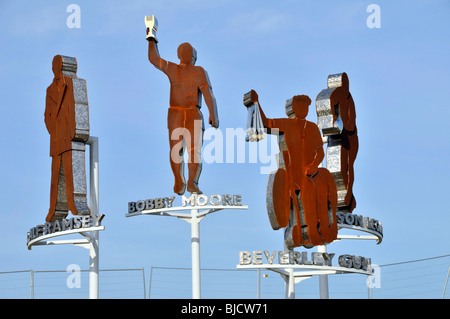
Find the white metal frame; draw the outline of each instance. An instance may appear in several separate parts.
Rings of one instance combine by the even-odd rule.
[[[75,229],[44,235],[32,240],[28,244],[28,248],[30,251],[33,246],[48,245],[71,244],[82,247],[89,250],[89,256],[90,260],[89,265],[89,299],[99,299],[99,231],[104,230],[104,226],[97,226],[94,227]],[[86,143],[90,146],[89,152],[90,170],[90,202],[91,216],[101,221],[104,216],[99,214],[99,168],[98,145],[98,138],[91,136]],[[53,238],[77,233],[85,237],[81,239],[55,240],[50,240]]]
[[[192,299],[201,299],[201,288],[200,281],[201,283],[200,268],[200,232],[199,225],[201,220],[207,215],[221,210],[232,209],[247,210],[248,206],[243,205],[239,206],[209,205],[203,206],[195,206],[175,207],[147,210],[143,210],[138,212],[125,214],[129,217],[141,215],[146,215],[165,216],[176,217],[185,221],[191,225],[191,248],[192,270]],[[180,213],[177,211],[190,211],[190,213]]]

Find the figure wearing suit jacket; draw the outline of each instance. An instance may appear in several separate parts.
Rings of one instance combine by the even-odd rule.
[[[45,115],[45,123],[50,136],[50,155],[52,159],[52,169],[49,212],[46,218],[47,222],[63,219],[67,216],[69,210],[75,215],[90,215],[90,210],[87,204],[86,191],[85,156],[85,144],[89,137],[89,122],[86,86],[86,81],[76,76],[77,62],[75,58],[56,55],[53,60],[52,65],[54,76],[53,82],[47,89]]]

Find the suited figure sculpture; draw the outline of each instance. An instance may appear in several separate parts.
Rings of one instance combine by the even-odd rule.
[[[63,219],[67,216],[69,210],[75,215],[90,215],[90,210],[87,204],[86,191],[85,156],[85,143],[89,137],[89,123],[86,84],[85,80],[77,78],[77,62],[74,58],[57,55],[53,58],[52,67],[54,77],[53,81],[47,89],[45,115],[45,123],[50,136],[50,155],[52,159],[52,168],[49,211],[46,218],[47,222]]]

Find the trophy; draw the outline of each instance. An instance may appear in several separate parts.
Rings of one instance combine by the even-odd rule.
[[[247,124],[246,133],[247,134],[246,141],[249,142],[258,141],[264,139],[266,136],[264,132],[264,128],[261,116],[260,108],[258,102],[254,103],[251,99],[251,92],[247,92],[249,93],[244,94],[244,104],[247,108],[248,112]]]
[[[145,16],[145,24],[147,28],[147,34],[146,39],[150,41],[151,40],[155,41],[156,43],[158,42],[156,38],[156,32],[158,27],[158,23],[157,20],[154,15],[150,16]]]

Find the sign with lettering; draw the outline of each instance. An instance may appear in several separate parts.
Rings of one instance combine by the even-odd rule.
[[[181,206],[184,207],[200,207],[199,208],[207,206],[242,206],[242,195],[214,194],[209,196],[202,194],[191,194],[189,197],[184,195],[181,196]],[[158,210],[168,208],[174,208],[173,204],[176,197],[173,196],[169,197],[160,197],[151,199],[141,200],[134,202],[128,202],[128,214],[138,213],[144,211]]]
[[[338,210],[337,215],[338,228],[349,228],[371,233],[378,237],[378,243],[380,243],[383,237],[383,226],[381,222],[375,219],[369,217],[365,217],[361,215],[339,212]]]
[[[334,253],[312,252],[308,255],[306,251],[301,252],[289,250],[291,251],[251,251],[253,252],[245,251],[241,251],[239,254],[239,265],[242,266],[259,265],[264,266],[281,265],[294,265],[317,266],[327,266],[332,267],[335,255]],[[371,271],[371,259],[365,257],[345,254],[338,257],[338,266],[349,269],[354,269],[366,271]]]
[[[101,226],[101,221],[105,215],[100,215],[98,219],[92,216],[78,216],[73,218],[56,220],[52,222],[47,222],[42,225],[38,225],[30,229],[30,230],[27,234],[27,245],[33,240],[46,235],[57,234],[72,230],[84,230],[89,231],[88,228],[94,227]]]

